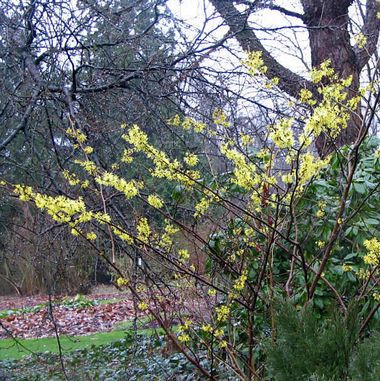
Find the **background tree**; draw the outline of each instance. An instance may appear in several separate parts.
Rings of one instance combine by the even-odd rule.
[[[293,97],[297,98],[302,89],[307,89],[316,94],[316,88],[310,81],[281,65],[265,47],[255,31],[250,25],[250,17],[256,12],[263,9],[267,9],[301,21],[308,31],[312,67],[317,67],[325,61],[330,60],[334,69],[340,78],[346,78],[352,75],[352,81],[347,91],[349,97],[354,97],[359,91],[361,73],[371,57],[376,51],[379,34],[380,24],[379,14],[380,10],[380,3],[375,0],[366,0],[365,5],[360,0],[357,3],[364,18],[357,35],[356,44],[352,46],[352,36],[350,30],[353,22],[350,18],[349,11],[354,2],[353,0],[337,1],[300,0],[301,8],[299,12],[278,5],[276,1],[238,1],[210,0],[230,30],[230,37],[236,38],[242,48],[246,51],[263,51],[263,59],[268,69],[266,75],[270,78],[279,78],[279,88]],[[338,136],[332,140],[325,134],[317,136],[316,145],[319,155],[324,156],[332,151],[334,145],[338,147],[352,143],[357,139],[361,128],[360,107],[351,114],[347,127]],[[243,5],[245,10],[237,9],[235,5]]]

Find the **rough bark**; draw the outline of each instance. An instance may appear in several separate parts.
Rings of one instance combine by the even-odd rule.
[[[348,88],[349,97],[355,96],[359,88],[359,78],[360,72],[357,58],[350,42],[350,36],[348,30],[349,18],[348,13],[348,9],[353,1],[349,0],[342,1],[302,0],[302,4],[304,9],[304,21],[308,28],[311,53],[312,66],[316,67],[326,60],[330,60],[336,72],[340,78],[346,78],[352,76],[353,80],[349,90]],[[353,143],[358,135],[360,129],[361,121],[357,110],[352,114],[347,126],[333,142],[326,134],[320,135],[316,140],[316,147],[320,156],[324,156],[334,150],[334,146],[338,147],[347,144]]]
[[[376,0],[367,0],[365,18],[362,32],[367,38],[366,46],[360,48],[351,46],[348,28],[349,22],[348,10],[354,0],[301,0],[304,13],[300,14],[289,11],[280,7],[268,6],[270,8],[300,19],[308,26],[312,66],[316,67],[324,61],[330,59],[333,67],[342,79],[352,75],[352,84],[348,90],[349,98],[357,93],[360,83],[360,72],[371,56],[375,52],[379,35],[380,21],[377,17],[377,12],[380,12],[380,2]],[[254,32],[248,25],[249,13],[241,13],[233,6],[233,1],[219,0],[211,0],[211,2],[230,28],[231,33],[235,36],[242,48],[247,51],[258,50],[263,51],[263,58],[268,70],[268,78],[280,77],[279,87],[293,97],[297,97],[300,89],[305,87],[315,92],[312,84],[278,63],[264,47]],[[326,135],[319,136],[316,140],[316,145],[319,155],[323,157],[337,147],[353,143],[356,139],[360,130],[361,120],[359,112],[356,110],[352,113],[346,129],[333,141]]]

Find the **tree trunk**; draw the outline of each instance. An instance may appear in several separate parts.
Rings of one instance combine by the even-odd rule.
[[[359,80],[360,70],[355,52],[350,42],[350,36],[348,30],[349,19],[348,12],[348,8],[354,0],[302,0],[302,4],[304,9],[304,21],[308,28],[311,54],[312,67],[317,67],[323,62],[327,60],[331,61],[332,66],[337,74],[342,80],[352,75],[352,83],[348,90],[348,98],[352,98],[357,94],[360,84]],[[339,147],[343,145],[353,143],[356,139],[360,130],[361,120],[358,109],[351,113],[351,116],[346,127],[334,141],[325,134],[320,135],[316,141],[316,147],[320,156],[325,156],[333,151],[334,147]]]
[[[348,9],[355,0],[301,0],[303,8],[303,15],[278,5],[273,2],[250,2],[242,0],[210,0],[210,1],[229,27],[231,35],[235,37],[243,49],[247,51],[263,51],[262,59],[269,70],[265,73],[269,79],[276,77],[279,81],[279,88],[295,98],[299,98],[299,92],[302,88],[306,88],[315,93],[315,88],[314,84],[283,66],[273,58],[265,48],[253,29],[249,28],[249,20],[250,13],[261,6],[280,12],[289,17],[298,18],[308,27],[312,66],[316,67],[329,58],[335,70],[341,79],[352,75],[352,84],[347,90],[349,98],[355,96],[359,88],[359,79],[361,71],[376,50],[379,36],[380,20],[377,16],[380,12],[380,0],[366,0],[364,22],[361,31],[366,39],[365,46],[351,46],[348,28],[349,22]],[[352,112],[347,126],[338,137],[332,139],[326,134],[317,138],[316,145],[318,152],[322,157],[333,151],[335,147],[353,143],[357,139],[362,121],[360,114],[360,108]],[[249,8],[243,12],[235,8],[234,4],[250,4]]]

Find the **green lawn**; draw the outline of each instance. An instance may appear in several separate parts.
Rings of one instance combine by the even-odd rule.
[[[12,339],[0,339],[0,360],[14,360],[22,358],[23,356],[31,354],[31,352],[37,353],[46,352],[58,353],[59,351],[57,341],[55,337],[46,337],[48,338],[32,339],[19,339],[20,346]],[[82,336],[60,336],[60,341],[63,352],[69,352],[77,349],[81,349],[89,347],[93,345],[98,346],[116,341],[125,337],[125,332],[132,330],[133,321],[129,320],[128,321],[120,322],[116,324],[113,331],[109,332],[98,333]],[[162,334],[164,333],[162,329],[156,329],[152,328],[142,329],[141,328],[149,319],[147,316],[138,321],[138,333],[143,335],[150,336],[157,332],[157,333]]]
[[[38,353],[49,351],[49,352],[58,353],[58,346],[56,338],[52,337],[46,337],[48,338],[32,339],[20,339],[19,342],[22,346],[17,344],[13,339],[4,339],[0,340],[0,360],[10,360],[19,359],[26,355],[31,354],[31,352]],[[126,334],[122,331],[111,331],[113,332],[98,333],[90,335],[70,337],[66,336],[59,336],[63,352],[68,352],[73,350],[80,349],[96,345],[96,346],[109,343],[123,338]]]

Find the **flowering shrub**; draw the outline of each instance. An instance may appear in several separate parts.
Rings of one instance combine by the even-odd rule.
[[[31,202],[48,213],[55,222],[68,224],[73,235],[79,235],[91,241],[101,234],[112,242],[113,257],[115,243],[126,253],[136,252],[134,259],[144,276],[136,279],[136,273],[121,270],[102,252],[98,253],[112,265],[117,275],[116,285],[128,288],[135,297],[137,308],[148,311],[155,317],[177,349],[207,378],[214,379],[219,365],[223,363],[241,380],[254,380],[265,373],[263,340],[268,337],[276,339],[276,320],[275,307],[277,298],[289,298],[299,310],[312,303],[321,313],[336,303],[344,316],[350,302],[355,300],[361,307],[363,319],[362,332],[378,317],[379,299],[379,234],[375,227],[379,225],[378,176],[380,163],[377,138],[366,139],[371,119],[363,119],[361,134],[353,147],[344,147],[323,160],[314,154],[312,143],[318,136],[325,135],[334,140],[346,127],[367,89],[353,97],[347,97],[351,78],[337,78],[328,60],[311,73],[312,81],[318,85],[318,95],[303,89],[297,102],[305,104],[313,110],[307,113],[295,103],[291,108],[292,117],[279,117],[268,127],[266,145],[255,150],[253,138],[243,134],[233,139],[229,132],[231,123],[223,110],[215,110],[211,124],[178,115],[173,116],[168,122],[173,128],[205,134],[209,139],[215,139],[218,153],[228,169],[223,174],[213,168],[207,173],[200,153],[186,152],[180,157],[172,157],[152,144],[141,126],[122,127],[125,150],[119,162],[105,171],[90,158],[93,153],[81,132],[71,129],[67,132],[83,157],[75,161],[77,172],[64,174],[64,178],[82,188],[83,196],[76,199],[60,196],[43,195],[24,185],[2,183],[22,200]],[[148,163],[149,185],[167,181],[174,189],[171,197],[164,197],[147,185],[148,179],[124,179],[119,164],[131,169],[140,156]],[[252,75],[261,76],[265,71],[259,52],[252,52],[245,63]],[[129,219],[121,218],[113,204],[113,198],[121,198],[133,205]],[[172,277],[163,286],[157,282],[159,264],[168,269]],[[205,351],[210,359],[205,366],[197,357],[197,351]],[[168,321],[169,311],[172,321],[179,321],[181,327],[176,331]],[[197,306],[189,307],[189,293]]]

